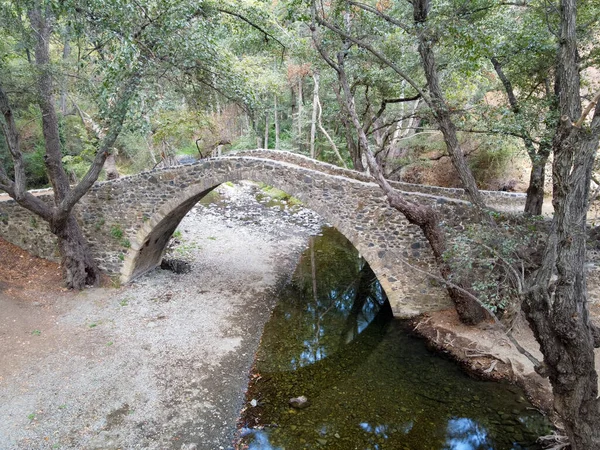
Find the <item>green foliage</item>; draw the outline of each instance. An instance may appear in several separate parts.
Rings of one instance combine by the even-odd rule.
[[[255,136],[251,135],[243,135],[233,141],[231,148],[233,150],[244,150],[256,148],[256,140]]]
[[[95,231],[99,231],[105,223],[105,219],[103,218],[99,218],[94,224],[94,229]]]
[[[49,182],[46,172],[44,160],[45,150],[43,147],[38,145],[32,152],[23,152],[23,158],[27,180],[27,187],[31,189],[47,187]]]
[[[113,238],[117,239],[121,239],[123,236],[123,231],[120,225],[116,224],[118,225],[115,225],[111,226],[110,233]]]
[[[483,221],[478,224],[471,224],[461,233],[452,233],[456,236],[448,243],[448,249],[444,255],[445,261],[449,263],[453,272],[451,280],[456,284],[470,290],[491,310],[501,316],[507,312],[511,315],[520,307],[520,296],[523,278],[528,271],[539,263],[537,252],[543,241],[544,224],[539,217],[526,218],[491,212],[494,222]]]
[[[500,180],[509,173],[509,166],[519,151],[518,145],[513,138],[503,138],[501,139],[496,136],[484,136],[478,138],[475,145],[477,149],[469,158],[469,165],[478,183],[484,186],[488,186],[495,180]]]

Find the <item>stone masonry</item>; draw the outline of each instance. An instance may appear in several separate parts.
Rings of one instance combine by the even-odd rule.
[[[250,180],[274,186],[301,200],[306,206],[319,214],[349,239],[371,266],[386,292],[396,316],[406,317],[449,306],[445,290],[423,273],[431,264],[431,252],[419,229],[409,224],[402,214],[389,207],[380,189],[367,175],[285,152],[257,150],[229,156],[203,160],[196,163],[147,172],[110,181],[96,183],[81,201],[75,211],[99,266],[109,274],[119,276],[122,282],[127,282],[159,265],[169,239],[181,220],[194,205],[215,187],[229,181]],[[0,236],[38,256],[50,259],[58,259],[56,240],[44,222],[12,201],[0,201]],[[395,183],[395,187],[417,201],[431,204],[440,211],[440,217],[468,218],[472,210],[462,190]],[[486,197],[490,205],[500,207],[524,202],[524,194],[497,193],[487,192]],[[41,199],[52,201],[51,193],[40,192]]]

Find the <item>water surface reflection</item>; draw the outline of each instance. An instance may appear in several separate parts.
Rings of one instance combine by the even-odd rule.
[[[504,384],[474,381],[463,374],[455,364],[427,351],[422,341],[410,336],[407,324],[393,318],[384,293],[368,266],[346,240],[333,229],[325,229],[322,237],[315,239],[303,256],[292,281],[285,291],[265,330],[257,357],[256,371],[248,393],[250,399],[255,399],[258,406],[247,408],[244,419],[254,427],[244,429],[240,447],[256,450],[335,449],[452,450],[513,450],[536,449],[535,438],[548,432],[548,424],[525,400],[519,389]],[[300,410],[289,407],[288,399],[304,395],[309,399],[309,407]]]

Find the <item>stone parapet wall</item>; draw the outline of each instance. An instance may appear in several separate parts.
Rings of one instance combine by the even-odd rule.
[[[366,182],[372,182],[373,178],[367,174],[326,163],[320,162],[303,155],[284,151],[280,151],[260,149],[236,152],[231,154],[237,156],[246,156],[277,160],[328,173],[342,176]],[[397,189],[404,192],[413,192],[426,193],[442,197],[458,199],[469,201],[468,197],[463,188],[450,188],[394,181],[390,181],[390,184]],[[505,209],[508,205],[511,209],[523,211],[527,194],[515,192],[493,191],[481,190],[487,205],[491,208]]]

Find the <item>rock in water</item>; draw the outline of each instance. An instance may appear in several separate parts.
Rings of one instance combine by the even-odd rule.
[[[294,408],[299,409],[303,409],[309,406],[309,404],[308,399],[304,396],[298,396],[300,397],[291,398],[289,401],[289,405]]]

